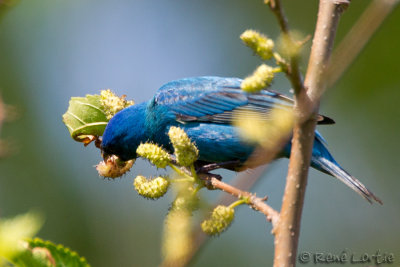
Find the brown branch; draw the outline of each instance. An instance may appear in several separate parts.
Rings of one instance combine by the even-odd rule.
[[[364,48],[366,44],[395,7],[400,1],[398,0],[374,0],[363,13],[356,23],[337,47],[333,53],[328,72],[328,85],[329,87],[335,84],[337,80],[338,80]]]
[[[318,17],[305,83],[306,90],[295,91],[295,109],[298,119],[294,127],[292,142],[292,147],[286,186],[283,198],[279,224],[276,229],[275,246],[274,266],[294,266],[296,262],[297,249],[300,230],[300,224],[309,167],[310,163],[316,123],[315,119],[317,114],[319,103],[319,98],[326,85],[325,75],[333,44],[339,17],[344,7],[348,5],[348,1],[320,0]]]

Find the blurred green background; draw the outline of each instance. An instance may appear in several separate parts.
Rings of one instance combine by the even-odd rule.
[[[0,216],[9,217],[32,209],[41,210],[47,221],[38,236],[68,246],[87,258],[93,266],[155,266],[161,261],[160,246],[163,220],[172,197],[171,193],[157,202],[138,197],[131,184],[137,174],[152,175],[160,172],[143,161],[137,162],[131,172],[122,179],[111,181],[100,178],[93,167],[101,158],[94,147],[85,148],[71,139],[60,117],[67,109],[69,97],[99,93],[100,89],[110,88],[138,102],[148,100],[163,83],[182,77],[209,75],[245,77],[261,62],[238,38],[246,28],[258,29],[275,39],[279,34],[276,21],[262,1],[168,1],[40,0],[30,1],[22,0],[0,18],[0,90],[5,102],[18,108],[19,119],[3,126],[2,137],[13,144],[14,154],[0,160]],[[336,125],[319,127],[336,159],[384,201],[383,206],[369,204],[337,180],[312,170],[306,194],[299,251],[340,253],[345,249],[358,255],[377,251],[394,253],[396,266],[400,264],[400,193],[399,167],[400,99],[400,10],[396,9],[387,20],[346,74],[323,98],[320,111],[335,119]],[[273,263],[273,238],[270,233],[271,225],[260,215],[243,206],[239,211],[232,227],[218,238],[213,238],[197,258],[193,266],[267,266]],[[255,190],[260,195],[268,195],[270,204],[279,210],[288,160],[278,160],[262,177]],[[318,1],[283,1],[292,28],[307,34],[313,34]],[[342,18],[337,38],[341,39],[370,1],[354,0]],[[288,95],[290,86],[283,78],[278,78],[272,88]],[[236,174],[224,171],[225,179],[229,181]],[[206,195],[216,199],[217,191]]]

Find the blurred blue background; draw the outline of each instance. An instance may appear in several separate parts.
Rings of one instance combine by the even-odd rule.
[[[16,107],[20,118],[3,126],[2,137],[14,144],[14,154],[0,160],[0,216],[9,217],[34,208],[44,213],[47,221],[38,236],[68,246],[87,258],[93,266],[155,266],[161,262],[160,244],[163,220],[173,196],[169,194],[157,202],[146,200],[137,195],[131,182],[137,174],[152,175],[160,172],[143,161],[138,161],[131,172],[122,179],[111,181],[100,178],[93,166],[102,159],[94,147],[85,148],[71,139],[60,117],[67,109],[69,97],[100,93],[100,89],[111,88],[119,95],[124,94],[138,102],[148,100],[162,84],[174,79],[193,76],[210,75],[246,77],[261,61],[239,41],[239,35],[248,28],[258,29],[275,39],[279,34],[276,21],[262,1],[165,1],[43,0],[21,1],[0,18],[0,90],[5,102]],[[336,125],[319,127],[336,159],[351,173],[358,178],[383,200],[383,206],[369,204],[337,180],[312,170],[308,184],[302,222],[299,251],[340,253],[345,249],[358,255],[365,252],[372,254],[377,250],[394,253],[396,265],[400,263],[400,204],[399,155],[400,111],[399,106],[400,12],[396,9],[342,79],[323,98],[321,112],[335,119]],[[194,266],[269,266],[273,258],[273,238],[270,233],[271,227],[262,216],[245,207],[241,207],[231,228],[218,238],[213,238],[197,257]],[[279,160],[265,173],[255,189],[259,195],[268,195],[270,204],[279,210],[287,169],[288,160]],[[291,26],[305,34],[313,34],[318,1],[283,1]],[[341,39],[370,1],[353,1],[342,19],[337,38]],[[290,84],[281,76],[274,82],[273,89],[289,95]],[[224,171],[225,180],[229,181],[236,174]],[[217,192],[211,192],[206,194],[215,200]]]

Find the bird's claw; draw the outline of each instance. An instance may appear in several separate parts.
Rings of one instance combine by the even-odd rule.
[[[212,190],[216,189],[213,187],[211,179],[214,178],[220,181],[222,180],[222,176],[217,174],[207,173],[199,173],[199,177],[203,182],[204,180],[204,185],[207,189]]]

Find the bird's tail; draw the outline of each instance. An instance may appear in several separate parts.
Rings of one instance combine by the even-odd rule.
[[[339,165],[333,158],[324,146],[327,154],[323,155],[313,155],[311,161],[311,165],[316,168],[324,172],[337,178],[363,197],[365,199],[371,203],[373,202],[373,200],[381,204],[383,204],[381,200],[377,197],[359,181],[359,180],[352,176]]]

